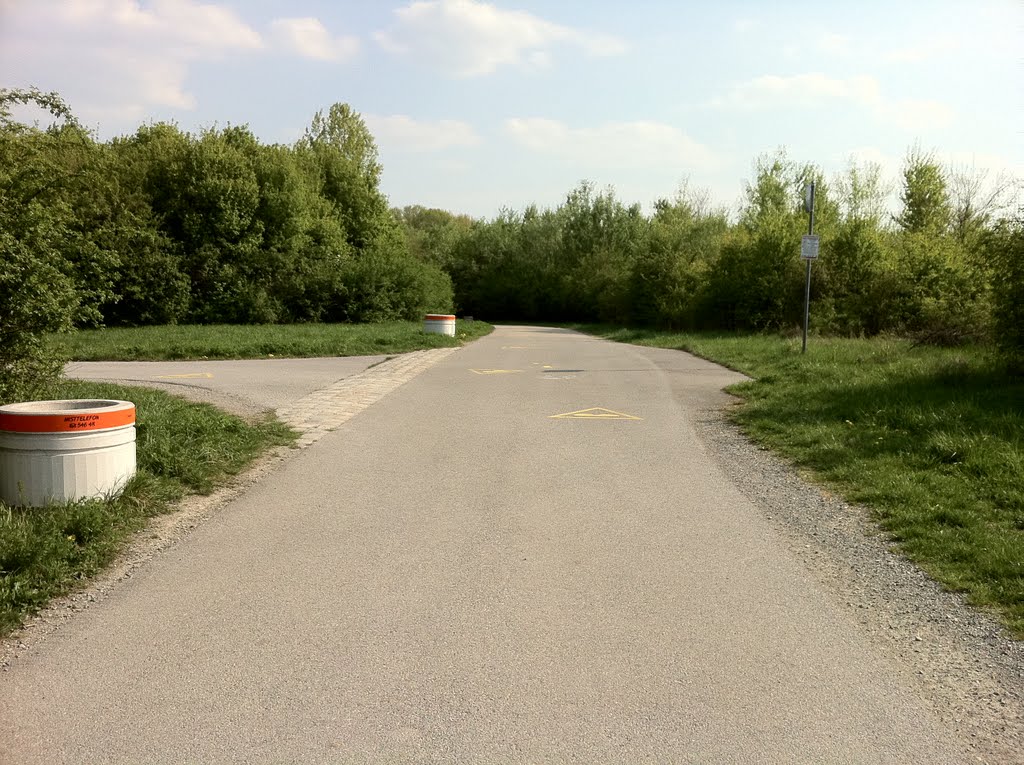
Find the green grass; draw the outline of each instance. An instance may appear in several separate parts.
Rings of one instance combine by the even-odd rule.
[[[800,341],[778,337],[683,334],[585,326],[581,329],[616,341],[687,350],[755,378],[730,389],[746,401],[732,415],[754,440],[780,452],[852,501],[866,504],[908,557],[950,589],[963,592],[976,606],[996,612],[1017,638],[1024,638],[1024,380],[1008,375],[998,361],[982,348],[945,349],[916,347],[906,340],[810,339],[807,354],[801,354]]]
[[[85,330],[49,337],[61,357],[82,361],[101,361],[211,359],[248,359],[274,357],[301,357],[389,355],[423,349],[457,346],[461,343],[488,334],[494,328],[485,322],[458,320],[455,337],[423,333],[421,322],[391,322],[375,324],[215,325],[183,325]]]
[[[38,610],[52,598],[66,593],[111,561],[132,533],[142,527],[149,517],[169,511],[175,501],[188,493],[207,493],[224,483],[272,446],[292,443],[296,434],[274,419],[250,423],[205,404],[189,403],[159,391],[97,383],[65,381],[57,395],[64,398],[110,398],[134,401],[137,408],[137,474],[118,498],[108,501],[88,501],[38,509],[8,508],[0,502],[0,636],[18,627],[25,615]]]

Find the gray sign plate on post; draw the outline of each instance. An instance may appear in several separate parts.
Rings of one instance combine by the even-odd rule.
[[[816,235],[803,235],[801,241],[801,258],[805,260],[810,260],[817,259],[819,255],[820,236]]]

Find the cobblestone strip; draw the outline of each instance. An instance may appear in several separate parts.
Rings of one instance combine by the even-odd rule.
[[[278,418],[301,433],[298,446],[305,447],[315,442],[426,369],[452,353],[459,348],[441,348],[407,353],[376,365],[359,374],[345,378],[327,387],[312,393],[287,406],[277,409]]]

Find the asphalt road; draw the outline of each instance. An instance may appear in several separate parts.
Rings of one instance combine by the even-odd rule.
[[[967,753],[919,699],[906,668],[880,653],[710,459],[692,427],[696,417],[728,400],[719,390],[738,376],[684,354],[616,345],[556,329],[504,327],[438,363],[300,453],[121,586],[21,657],[0,678],[0,763],[968,763]]]
[[[385,355],[336,358],[132,362],[72,362],[65,367],[66,376],[79,379],[110,381],[161,388],[194,399],[208,401],[240,414],[277,409],[307,394],[362,371],[385,360]]]

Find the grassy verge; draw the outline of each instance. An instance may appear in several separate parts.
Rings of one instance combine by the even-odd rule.
[[[313,357],[393,354],[429,348],[452,347],[489,333],[494,328],[485,322],[458,320],[455,337],[423,333],[421,322],[391,322],[376,324],[220,325],[190,325],[82,330],[69,334],[51,336],[50,340],[61,357],[84,361],[114,360],[248,359],[272,357]]]
[[[105,384],[66,381],[57,395],[67,398],[107,398],[132,400],[137,406],[137,445],[138,473],[119,498],[108,501],[91,501],[39,509],[9,508],[0,503],[0,636],[8,633],[19,625],[24,616],[38,610],[54,597],[65,593],[112,561],[130,534],[143,526],[147,518],[167,511],[174,501],[189,493],[207,493],[227,480],[272,446],[291,443],[295,434],[274,420],[250,424],[208,405],[189,403],[158,391]]]
[[[676,334],[586,326],[580,329],[618,341],[686,350],[748,374],[755,380],[732,387],[746,402],[732,415],[751,437],[813,471],[817,477],[850,500],[866,504],[907,555],[948,588],[966,593],[974,605],[996,611],[1016,637],[1024,640],[1024,381],[1010,376],[984,349],[915,348],[907,341],[887,339],[859,340],[811,338],[806,355],[800,354],[800,341],[776,337]]]

